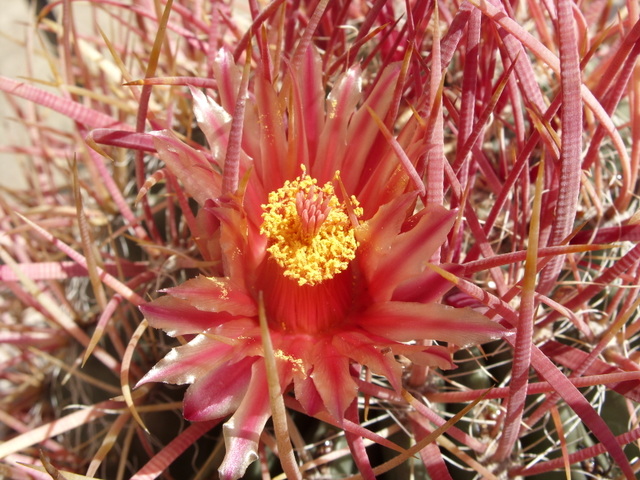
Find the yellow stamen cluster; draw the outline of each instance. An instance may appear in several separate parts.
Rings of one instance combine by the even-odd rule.
[[[267,249],[271,256],[284,270],[284,275],[297,281],[299,285],[316,285],[345,270],[354,258],[358,244],[355,238],[354,227],[348,215],[347,207],[339,201],[330,182],[319,188],[316,179],[309,177],[303,170],[303,175],[292,181],[287,181],[283,187],[269,194],[268,204],[263,205],[263,223],[260,231],[270,239],[270,245]],[[354,196],[350,200],[355,216],[362,216],[362,210]]]

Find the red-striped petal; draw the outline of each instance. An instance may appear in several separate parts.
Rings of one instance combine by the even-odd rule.
[[[194,307],[200,310],[211,312],[227,312],[233,315],[250,317],[257,315],[257,308],[254,300],[242,289],[237,287],[228,279],[224,277],[210,277],[200,276],[193,279],[189,280],[178,286],[166,290],[171,296],[179,298],[186,301]]]
[[[394,340],[402,342],[414,341],[426,339],[450,342],[459,346],[464,346],[482,343],[502,336],[505,330],[501,325],[488,319],[483,315],[473,310],[466,308],[459,309],[438,304],[426,304],[391,301],[374,305],[358,318],[359,325],[366,330],[374,334]]]

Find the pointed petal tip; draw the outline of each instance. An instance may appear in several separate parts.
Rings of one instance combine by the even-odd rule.
[[[244,457],[240,457],[237,455],[230,455],[228,450],[225,458],[218,471],[219,477],[222,480],[236,480],[241,478],[250,464],[258,460],[258,455],[256,451],[245,452]]]
[[[363,314],[359,320],[360,325],[371,333],[397,341],[403,342],[426,339],[449,342],[461,347],[484,343],[504,336],[506,329],[500,324],[489,319],[480,313],[467,308],[455,308],[435,303],[427,304],[391,301],[376,304]]]

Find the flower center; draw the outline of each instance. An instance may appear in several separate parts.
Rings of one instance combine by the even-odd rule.
[[[358,244],[355,238],[354,228],[348,214],[347,206],[339,201],[330,182],[318,188],[317,180],[307,175],[303,167],[303,174],[294,180],[285,182],[284,186],[268,195],[268,204],[263,205],[263,222],[260,232],[268,237],[270,245],[267,249],[273,259],[283,268],[285,276],[298,282],[299,286],[308,285],[313,286],[332,278],[337,274],[345,270],[354,258]],[[355,216],[361,216],[363,212],[354,196],[350,200]]]

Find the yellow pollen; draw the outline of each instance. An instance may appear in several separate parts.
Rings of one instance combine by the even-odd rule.
[[[290,362],[295,370],[299,373],[306,376],[307,372],[305,366],[304,361],[291,355],[290,355],[279,349],[274,351],[275,357],[281,360]]]
[[[345,270],[354,258],[358,244],[355,238],[354,228],[349,218],[346,206],[337,199],[332,183],[327,183],[321,188],[317,186],[317,180],[307,175],[303,167],[303,175],[294,180],[285,182],[284,186],[268,195],[268,204],[263,205],[263,222],[260,232],[268,237],[270,245],[267,249],[271,256],[284,270],[284,275],[297,281],[299,285],[316,285]],[[361,216],[363,212],[356,199],[352,195],[350,202],[357,217]]]

